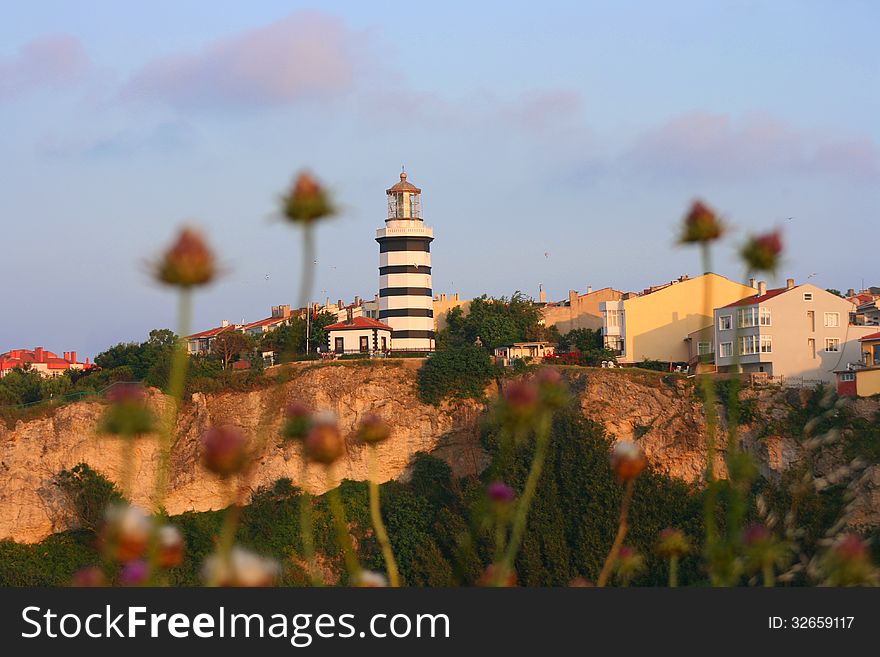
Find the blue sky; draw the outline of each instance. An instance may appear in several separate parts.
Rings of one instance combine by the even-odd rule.
[[[152,327],[173,327],[173,296],[149,280],[147,266],[183,222],[205,229],[228,273],[196,298],[196,328],[267,316],[270,305],[295,301],[300,263],[298,234],[274,218],[278,198],[298,170],[309,167],[334,190],[345,212],[320,227],[316,298],[371,297],[377,286],[375,230],[384,220],[385,192],[405,163],[411,180],[423,188],[424,217],[434,229],[434,292],[509,294],[518,289],[534,295],[542,282],[553,300],[590,285],[634,290],[700,271],[696,252],[674,246],[675,227],[691,199],[702,196],[736,228],[717,254],[715,270],[742,279],[734,247],[749,232],[782,226],[788,254],[781,275],[841,289],[880,282],[876,261],[880,188],[880,48],[874,34],[880,11],[874,2],[739,2],[364,3],[230,2],[36,2],[10,5],[0,26],[0,210],[4,304],[0,349],[37,346],[92,355],[118,340],[141,340]]]

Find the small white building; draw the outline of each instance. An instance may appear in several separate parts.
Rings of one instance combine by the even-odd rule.
[[[359,316],[324,327],[328,336],[328,350],[336,354],[353,353],[384,353],[390,351],[392,347],[392,328],[388,325],[369,317]]]
[[[525,342],[515,343],[509,346],[497,347],[494,352],[497,361],[505,366],[510,366],[515,359],[542,359],[543,357],[555,354],[555,345],[548,342],[535,341],[537,342]]]

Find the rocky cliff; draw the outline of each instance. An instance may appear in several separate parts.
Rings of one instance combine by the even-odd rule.
[[[315,492],[324,492],[331,484],[320,469],[311,469],[305,482],[300,482],[302,469],[299,446],[278,439],[284,405],[297,399],[315,408],[335,411],[345,432],[353,429],[359,417],[367,412],[378,412],[393,426],[392,438],[379,447],[379,478],[383,481],[404,476],[415,452],[428,451],[448,461],[458,475],[482,470],[488,459],[478,446],[479,419],[484,406],[472,401],[461,401],[438,408],[420,403],[415,392],[416,362],[302,365],[290,381],[282,385],[245,392],[194,395],[181,409],[172,456],[170,487],[164,505],[170,514],[226,507],[236,489],[244,500],[251,491],[285,476]],[[59,408],[52,416],[17,424],[11,431],[0,424],[0,537],[31,543],[72,525],[66,498],[52,481],[59,471],[84,462],[114,481],[121,480],[123,448],[118,439],[97,434],[96,427],[105,405],[92,400]],[[704,415],[691,380],[635,370],[619,371],[573,369],[567,374],[585,415],[601,423],[617,439],[638,439],[654,465],[666,474],[696,482],[705,470]],[[199,437],[211,424],[234,424],[250,435],[255,446],[255,466],[250,474],[228,486],[199,466]],[[787,409],[779,391],[751,392],[756,400],[755,426],[745,426],[745,443],[758,457],[765,475],[776,476],[803,455],[797,440],[765,434],[759,423]],[[135,503],[151,506],[158,456],[156,437],[150,435],[136,441],[132,496]],[[366,479],[369,473],[363,448],[350,443],[347,457],[336,468],[333,478]],[[880,514],[880,473],[869,474],[862,499],[863,515],[870,520]],[[166,400],[155,391],[151,401],[160,411]],[[866,416],[876,411],[877,403],[862,409]],[[723,475],[723,463],[719,454],[718,469]]]

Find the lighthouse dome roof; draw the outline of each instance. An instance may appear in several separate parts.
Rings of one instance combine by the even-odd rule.
[[[407,176],[406,172],[401,172],[400,177],[400,181],[385,191],[389,194],[401,192],[421,193],[420,189],[411,183],[407,181]]]

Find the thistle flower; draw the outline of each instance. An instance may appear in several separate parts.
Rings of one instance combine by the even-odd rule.
[[[137,560],[126,563],[121,570],[119,579],[120,583],[126,586],[138,586],[145,583],[149,576],[149,565],[143,560]]]
[[[329,466],[345,454],[345,447],[343,438],[335,418],[332,414],[323,414],[316,417],[315,422],[306,437],[304,444],[306,459]]]
[[[714,241],[720,238],[726,230],[714,211],[698,199],[692,205],[684,219],[681,235],[679,239],[680,243],[697,243]]]
[[[312,410],[305,404],[298,401],[294,401],[288,405],[285,411],[286,421],[281,434],[286,438],[294,440],[303,440],[308,433],[312,425]]]
[[[778,267],[780,255],[783,249],[780,231],[776,230],[762,235],[751,237],[741,249],[740,254],[750,271],[774,273]]]
[[[184,540],[179,530],[174,525],[165,525],[160,528],[158,535],[158,563],[161,567],[170,568],[178,566],[183,563],[184,553]]]
[[[312,175],[307,172],[300,172],[289,194],[283,198],[283,213],[290,222],[307,224],[327,216],[335,214],[336,210],[327,192]]]
[[[71,582],[71,586],[79,588],[90,588],[107,586],[106,578],[102,570],[97,566],[87,566],[77,571],[73,576]]]
[[[501,587],[515,587],[517,584],[517,579],[516,572],[511,568],[507,573],[505,578],[500,582],[497,581],[498,577],[498,567],[494,564],[490,564],[481,574],[476,583],[477,586],[486,587],[498,586]]]
[[[634,548],[630,546],[622,546],[619,552],[615,568],[619,579],[624,586],[628,585],[636,576],[644,570],[645,566],[645,561],[643,556]]]
[[[627,481],[636,478],[643,471],[647,464],[645,456],[641,448],[634,441],[621,441],[614,445],[610,456],[611,467],[622,481]]]
[[[175,242],[163,255],[155,267],[155,276],[159,281],[168,285],[185,288],[207,284],[215,277],[216,271],[215,258],[205,239],[199,231],[190,227],[184,227],[180,232]]]
[[[389,586],[388,580],[384,574],[378,572],[362,569],[359,573],[355,586],[361,588],[384,588]]]
[[[824,583],[833,586],[847,586],[876,585],[880,576],[871,562],[866,543],[856,534],[848,533],[837,538],[820,559],[820,570],[824,576]]]
[[[268,587],[274,584],[279,574],[279,566],[274,560],[263,557],[237,546],[232,548],[227,559],[215,553],[207,558],[203,567],[203,575],[206,581],[217,586],[232,587]]]
[[[512,503],[516,497],[515,491],[508,485],[501,481],[493,481],[487,488],[487,494],[490,500],[495,503],[501,505],[506,505]]]
[[[503,397],[498,406],[498,412],[501,423],[510,426],[519,432],[530,425],[535,418],[539,409],[539,403],[540,397],[538,388],[532,380],[516,380],[508,383],[505,387]]]
[[[146,406],[147,394],[145,389],[142,385],[135,383],[120,383],[113,386],[107,393],[106,398],[112,403],[105,411],[100,426],[100,432],[107,434],[131,437],[151,432],[155,427],[155,418],[153,412]]]
[[[105,513],[105,524],[102,531],[101,542],[111,548],[113,558],[121,562],[133,561],[143,556],[146,550],[152,529],[153,523],[152,517],[139,507],[115,504],[108,507]]]
[[[371,413],[364,416],[359,423],[356,434],[356,438],[362,442],[368,444],[376,444],[384,441],[390,437],[391,431],[390,427],[380,416]]]
[[[541,404],[548,408],[554,409],[563,407],[568,402],[568,395],[565,384],[560,373],[556,368],[550,367],[545,367],[540,369],[535,378],[539,393]]]
[[[590,581],[583,577],[578,576],[573,579],[569,582],[568,587],[573,588],[591,588],[595,585]]]
[[[666,528],[660,532],[657,547],[657,552],[660,556],[668,559],[670,558],[683,556],[689,552],[691,547],[688,539],[684,532],[676,528]]]
[[[228,476],[239,472],[245,464],[247,455],[246,450],[247,439],[238,428],[230,425],[226,425],[218,427],[211,427],[202,435],[202,463],[210,471],[222,477]]]

